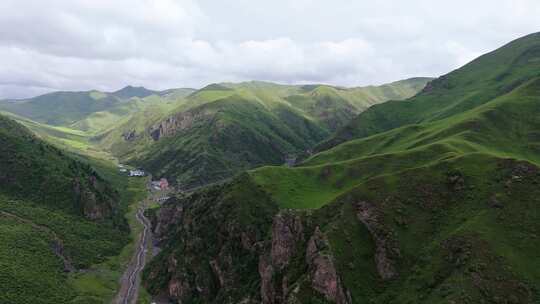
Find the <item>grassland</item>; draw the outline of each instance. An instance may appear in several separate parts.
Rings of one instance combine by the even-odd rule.
[[[512,42],[492,52],[479,57],[470,63],[432,82],[419,94],[404,102],[393,101],[375,106],[359,115],[332,138],[319,146],[317,150],[322,151],[345,141],[356,138],[362,138],[406,125],[441,120],[477,107],[511,91],[533,78],[540,76],[538,70],[540,66],[538,45],[540,38],[540,34],[535,33]]]

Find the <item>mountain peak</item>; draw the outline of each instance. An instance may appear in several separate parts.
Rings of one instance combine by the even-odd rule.
[[[124,98],[129,98],[136,97],[143,98],[153,94],[155,94],[155,92],[151,90],[146,89],[145,87],[139,86],[138,87],[130,85],[128,85],[123,88],[112,93],[114,95],[117,97]]]

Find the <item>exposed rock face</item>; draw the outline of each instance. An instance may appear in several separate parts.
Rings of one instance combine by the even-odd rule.
[[[284,212],[282,212],[274,217],[272,228],[272,235],[270,253],[266,252],[259,259],[259,272],[261,279],[261,295],[262,303],[290,303],[298,301],[297,294],[305,278],[291,276],[299,268],[308,274],[309,286],[322,295],[329,301],[336,303],[351,303],[332,260],[329,244],[320,230],[316,228],[308,242],[306,242],[304,233],[306,228],[300,216]],[[298,261],[291,266],[293,260]],[[297,262],[301,261],[299,266]],[[293,267],[297,269],[288,269]]]
[[[302,221],[299,216],[296,216],[285,213],[280,213],[274,217],[272,228],[272,237],[271,256],[272,264],[279,270],[281,270],[288,265],[290,260],[297,251],[297,245],[304,241]]]
[[[164,204],[159,210],[157,216],[158,220],[152,225],[152,229],[155,237],[162,243],[167,236],[168,229],[171,225],[175,224],[178,219],[182,217],[183,211],[183,204]],[[176,200],[173,198],[174,202]]]
[[[326,299],[335,303],[340,304],[352,303],[350,296],[344,291],[344,287],[334,265],[329,248],[329,243],[319,229],[317,226],[313,235],[308,242],[306,253],[306,261],[309,266],[309,275],[313,289],[324,295]]]
[[[274,274],[274,268],[271,262],[271,257],[267,255],[262,255],[259,260],[259,264],[258,269],[261,280],[261,289],[260,291],[261,295],[262,303],[275,303],[276,294],[274,286],[273,278]]]
[[[217,185],[186,197],[174,198],[166,202],[158,214],[155,228],[158,241],[163,250],[149,265],[145,277],[145,283],[148,289],[155,294],[165,293],[169,299],[179,302],[189,302],[191,298],[206,303],[236,303],[241,302],[250,303],[259,298],[258,282],[259,278],[258,268],[259,256],[263,250],[263,244],[272,223],[272,218],[278,208],[261,192],[249,184],[240,184],[241,189],[233,189],[232,192],[222,193],[223,186]],[[236,195],[247,195],[254,200],[249,202],[249,206],[257,206],[245,213],[239,214],[240,209]]]
[[[304,229],[300,217],[286,212],[283,212],[276,215],[273,220],[270,252],[264,252],[259,259],[259,274],[261,278],[261,297],[263,303],[282,303],[288,292],[288,281],[286,275],[282,280],[281,284],[275,284],[275,277],[287,267],[294,256],[298,254],[299,247],[302,248],[304,242]]]
[[[123,137],[125,141],[134,141],[137,137],[136,131],[134,130],[130,130],[122,134],[122,138]]]
[[[179,132],[190,128],[198,121],[208,119],[214,114],[214,112],[199,108],[192,110],[178,113],[174,115],[167,118],[156,125],[150,128],[149,133],[155,142],[156,141],[165,136],[171,136]]]
[[[91,175],[85,180],[78,177],[73,179],[73,190],[75,194],[75,199],[83,215],[87,218],[93,220],[98,220],[110,217],[112,215],[113,205],[112,197],[110,197],[100,189],[100,184],[95,176]]]
[[[463,176],[460,172],[454,172],[450,174],[449,173],[447,180],[448,186],[454,191],[460,191],[464,189],[465,187],[465,180]]]
[[[334,260],[330,244],[323,232],[315,225],[310,213],[280,209],[266,192],[260,190],[246,175],[243,181],[209,187],[186,196],[168,199],[156,216],[154,231],[162,251],[148,264],[144,277],[145,286],[153,295],[164,295],[176,303],[196,302],[211,303],[306,303],[317,300],[327,301],[340,304],[352,303]]]
[[[370,233],[375,243],[376,248],[375,257],[375,261],[378,272],[382,279],[387,280],[391,279],[397,276],[398,274],[395,263],[396,259],[398,259],[400,255],[399,249],[395,241],[392,237],[392,233],[385,228],[375,206],[368,202],[362,201],[355,204],[358,219],[363,223]]]

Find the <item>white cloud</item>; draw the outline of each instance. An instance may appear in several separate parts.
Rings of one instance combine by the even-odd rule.
[[[259,79],[289,83],[320,82],[343,85],[358,85],[375,84],[415,76],[436,76],[447,72],[492,49],[520,36],[540,29],[540,3],[536,0],[491,0],[438,2],[423,0],[399,1],[362,1],[344,0],[332,1],[312,0],[236,1],[184,0],[50,0],[1,0],[0,5],[0,98],[29,96],[51,90],[116,89],[127,84],[142,85],[157,89],[187,86],[199,87],[211,82]]]

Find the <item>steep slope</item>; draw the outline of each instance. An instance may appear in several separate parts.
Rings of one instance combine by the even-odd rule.
[[[244,169],[265,164],[280,164],[303,153],[372,104],[383,102],[390,98],[405,98],[415,94],[430,78],[415,78],[377,87],[355,88],[350,89],[323,85],[291,86],[255,81],[236,84],[232,83],[212,84],[188,96],[166,115],[156,111],[147,115],[148,119],[144,119],[141,114],[135,115],[127,122],[96,138],[102,146],[120,157],[146,169],[158,176],[165,176],[176,182],[183,188],[191,188],[227,178]]]
[[[391,102],[375,106],[364,112],[339,131],[336,136],[317,147],[316,151],[322,151],[350,139],[364,137],[409,124],[439,120],[472,108],[487,102],[498,96],[505,94],[535,76],[539,76],[540,61],[538,57],[540,53],[540,33],[535,33],[512,42],[495,51],[482,56],[461,68],[430,82],[418,95],[404,102]]]
[[[101,111],[116,106],[119,101],[116,97],[97,91],[90,91],[88,92],[60,92],[50,93],[26,100],[6,101],[2,102],[1,107],[4,110],[36,121],[52,125],[61,125],[65,126],[70,125],[92,113]]]
[[[112,212],[116,194],[101,178],[91,167],[71,159],[62,152],[38,139],[22,126],[0,115],[0,173],[1,190],[3,194],[30,200],[39,200],[55,208],[62,209],[94,219],[108,218],[113,216]],[[28,192],[24,189],[33,189]]]
[[[540,59],[538,34],[516,41],[458,70],[460,86],[437,85],[457,76],[445,76],[419,95],[406,101],[375,106],[357,118],[373,117],[373,121],[356,120],[360,137],[314,155],[296,167],[263,167],[243,174],[227,184],[213,187],[168,201],[153,218],[155,231],[163,250],[146,270],[145,281],[150,291],[176,300],[219,303],[226,299],[234,302],[257,303],[536,303],[540,301],[539,213],[540,203],[540,78],[534,68]],[[493,81],[494,69],[509,72]],[[378,112],[380,107],[388,107],[390,114]],[[202,241],[213,246],[208,251],[201,246]]]
[[[231,176],[235,172],[255,166],[271,163],[283,163],[285,155],[307,149],[326,137],[329,132],[286,106],[277,112],[272,113],[259,103],[234,95],[233,96],[202,105],[169,118],[149,131],[155,143],[144,151],[145,155],[135,162],[158,175],[176,176],[179,184],[184,188],[191,188],[218,181]]]
[[[0,303],[67,303],[78,295],[74,287],[68,284],[68,274],[74,271],[103,261],[108,256],[118,253],[128,240],[127,224],[123,216],[125,206],[120,205],[120,194],[89,165],[76,160],[67,154],[35,137],[28,129],[4,116],[0,116],[0,233],[2,239],[0,249]]]

